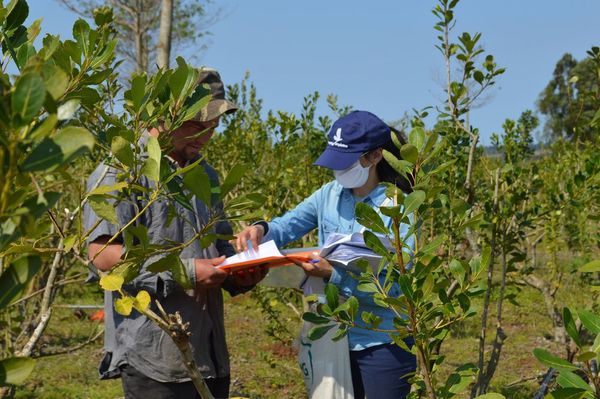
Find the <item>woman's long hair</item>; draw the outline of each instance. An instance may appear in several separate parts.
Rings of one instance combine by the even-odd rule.
[[[415,183],[402,176],[383,158],[376,166],[376,170],[380,181],[392,183],[402,190],[403,192],[407,194],[412,192],[412,185]],[[400,151],[396,146],[391,139],[387,143],[382,146],[382,149],[386,150],[393,154],[396,158],[401,159]],[[394,133],[402,145],[408,142],[407,141],[403,133],[392,127],[390,127],[393,135]]]

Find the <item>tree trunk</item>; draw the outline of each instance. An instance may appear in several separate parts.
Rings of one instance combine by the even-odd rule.
[[[144,64],[144,48],[142,22],[142,18],[139,13],[135,15],[135,23],[134,28],[136,51],[136,71],[139,72],[145,71]],[[138,5],[139,10],[139,2]]]
[[[561,311],[556,302],[556,290],[546,281],[534,275],[526,275],[523,279],[526,283],[535,288],[542,293],[548,316],[550,317],[553,325],[553,329],[554,341],[563,344],[567,344],[567,336],[564,325],[564,322]]]
[[[173,10],[174,12],[173,4],[174,0],[162,0],[161,16],[160,23],[159,38],[157,50],[157,64],[159,68],[169,68],[169,64],[171,48],[172,26]]]
[[[487,274],[487,285],[481,317],[481,328],[479,337],[478,358],[478,369],[477,380],[471,389],[470,398],[474,398],[484,384],[485,380],[485,348],[489,310],[491,299],[495,258],[496,254],[498,227],[498,221],[492,222],[492,233],[490,245],[491,249],[491,256],[488,267]],[[499,201],[500,171],[496,168],[493,199],[493,215],[498,215]]]

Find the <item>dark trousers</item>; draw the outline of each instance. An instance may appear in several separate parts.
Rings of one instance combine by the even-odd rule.
[[[416,359],[414,355],[405,351],[396,345],[392,344],[384,344],[357,351],[350,351],[351,370],[355,399],[364,399],[365,395],[370,399],[404,399],[410,391],[410,385],[407,381],[407,377],[400,378],[416,370]]]
[[[192,382],[174,383],[165,383],[154,380],[144,375],[132,367],[128,365],[121,368],[121,376],[125,399],[201,399]],[[230,376],[225,377],[205,379],[207,386],[215,398],[229,398],[229,392]]]

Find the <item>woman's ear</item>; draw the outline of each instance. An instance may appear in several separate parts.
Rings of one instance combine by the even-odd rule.
[[[373,165],[375,165],[380,162],[383,158],[383,150],[382,148],[378,148],[369,152],[369,159]]]

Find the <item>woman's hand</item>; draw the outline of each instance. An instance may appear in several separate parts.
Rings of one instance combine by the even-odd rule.
[[[294,262],[302,268],[307,275],[325,278],[329,278],[331,276],[333,268],[331,264],[325,259],[321,257],[316,253],[310,255],[311,260],[308,262]]]
[[[235,248],[238,253],[246,251],[248,248],[248,241],[250,241],[253,249],[256,250],[261,242],[264,235],[264,227],[258,224],[247,227],[236,235],[236,239],[229,241]]]

